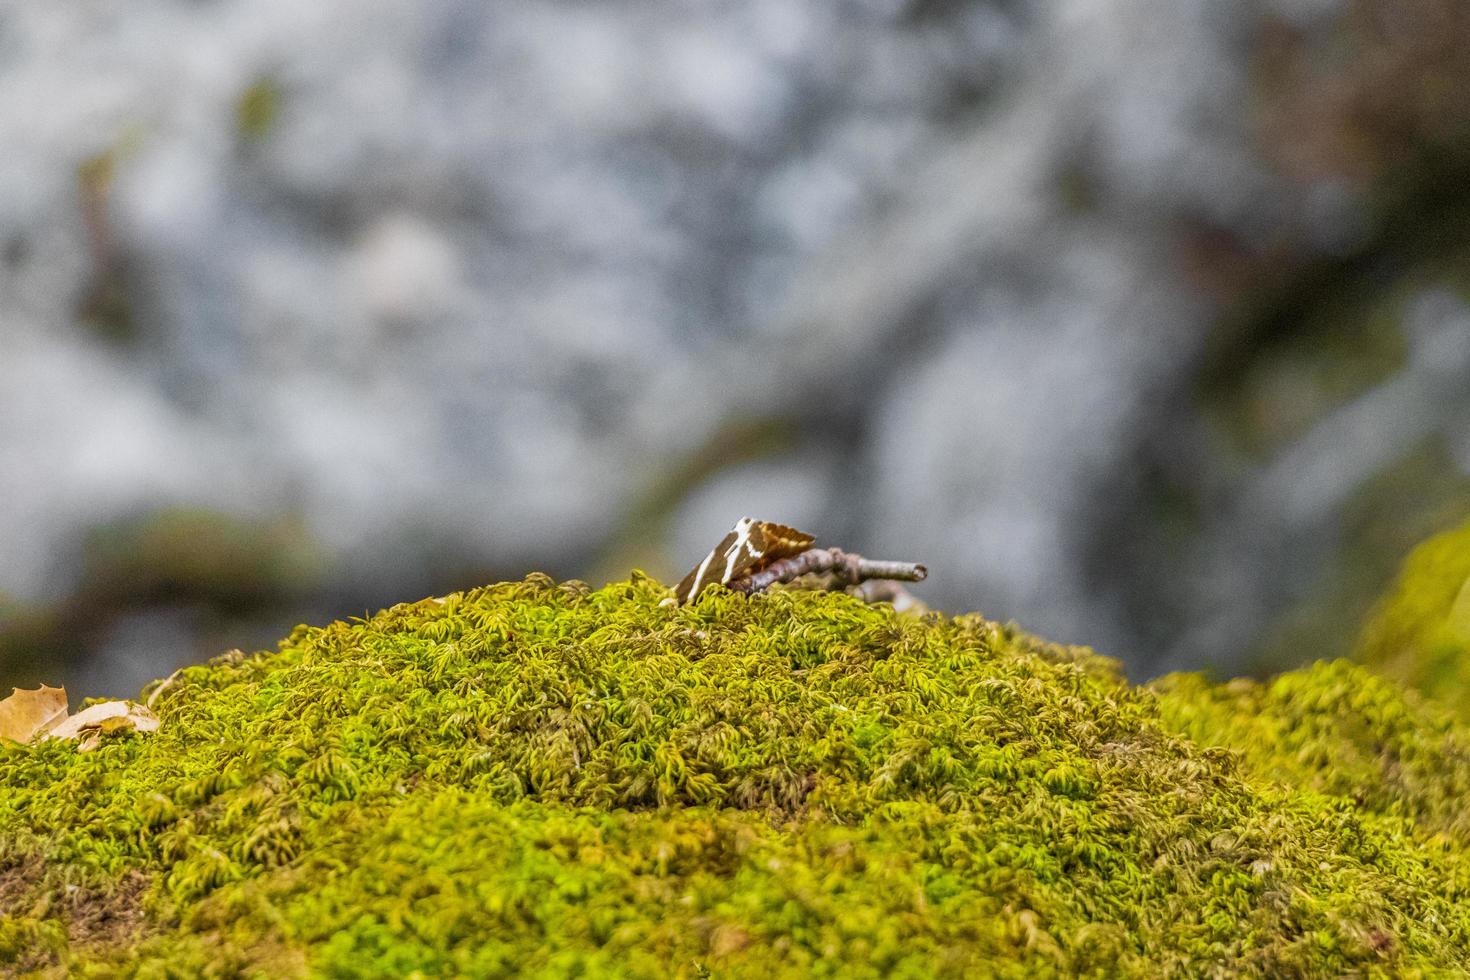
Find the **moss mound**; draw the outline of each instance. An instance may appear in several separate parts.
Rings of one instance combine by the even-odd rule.
[[[1173,675],[1156,682],[1162,719],[1171,727],[1200,744],[1224,747],[1237,753],[1245,769],[1262,779],[1351,801],[1360,811],[1411,820],[1423,836],[1448,841],[1456,848],[1470,846],[1470,740],[1470,732],[1443,707],[1426,703],[1394,682],[1344,660],[1286,673],[1262,684],[1245,678],[1214,686],[1198,675]]]
[[[0,971],[164,975],[930,976],[1242,972],[1274,976],[1460,969],[1470,953],[1470,862],[1447,794],[1374,769],[1376,728],[1333,729],[1330,718],[1352,714],[1355,676],[1330,666],[1297,677],[1303,693],[1219,690],[1182,678],[1160,691],[1130,687],[1099,657],[1038,642],[975,617],[914,619],[833,594],[710,595],[694,607],[661,608],[662,588],[643,578],[597,590],[535,578],[389,609],[366,621],[299,629],[276,651],[185,670],[158,698],[159,734],[115,737],[90,754],[60,743],[0,750]],[[1439,772],[1463,774],[1462,734],[1445,720],[1420,730],[1409,705],[1403,718],[1380,712],[1427,786]],[[1239,698],[1255,698],[1244,755],[1225,748]],[[1334,781],[1329,750],[1304,751],[1335,734],[1360,778]]]
[[[1454,707],[1464,719],[1470,719],[1470,522],[1430,539],[1415,549],[1406,560],[1396,580],[1372,616],[1360,640],[1356,658]]]

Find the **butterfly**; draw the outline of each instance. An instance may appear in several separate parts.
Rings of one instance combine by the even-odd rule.
[[[741,576],[758,572],[776,561],[797,555],[809,549],[815,540],[813,536],[784,525],[744,517],[734,527],[720,542],[675,588],[675,603],[681,605],[691,601],[711,581],[726,585]]]

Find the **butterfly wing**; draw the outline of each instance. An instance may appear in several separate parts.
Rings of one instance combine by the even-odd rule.
[[[675,597],[678,604],[687,603],[711,582],[726,583],[755,562],[759,554],[752,540],[756,522],[749,518],[742,518],[734,527],[686,577],[676,586]]]
[[[771,522],[754,522],[752,537],[760,556],[754,564],[745,571],[752,572],[758,571],[768,566],[775,561],[794,556],[809,549],[816,540],[813,536],[784,525]]]
[[[816,538],[787,526],[769,522],[760,522],[747,517],[741,519],[721,541],[676,587],[675,598],[678,604],[688,603],[710,582],[726,584],[747,573],[758,571],[774,561],[801,553],[811,546]]]

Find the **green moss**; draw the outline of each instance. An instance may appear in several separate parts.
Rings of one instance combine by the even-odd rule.
[[[187,608],[195,630],[226,638],[250,626],[250,617],[299,604],[321,586],[325,562],[300,521],[289,517],[266,521],[247,520],[202,508],[170,507],[93,527],[82,542],[82,574],[72,590],[34,603],[7,602],[0,596],[0,677],[9,685],[68,684],[68,674],[95,652],[84,647],[104,643],[115,623],[148,607]],[[188,655],[176,650],[173,660]]]
[[[1470,732],[1443,708],[1426,703],[1394,682],[1346,661],[1321,662],[1262,683],[1243,678],[1213,686],[1198,675],[1172,675],[1154,682],[1164,722],[1200,745],[1223,746],[1235,751],[1253,774],[1284,786],[1294,786],[1352,801],[1361,811],[1413,820],[1422,836],[1449,835],[1458,846],[1470,845],[1470,813],[1463,804],[1470,795]]]
[[[150,512],[133,519],[95,527],[85,540],[83,577],[77,592],[91,605],[120,605],[152,600],[190,598],[224,607],[249,608],[304,592],[321,572],[309,537],[299,522],[288,518],[272,522],[247,521],[208,509],[177,507]]]
[[[67,631],[69,621],[59,610],[14,602],[0,606],[0,673],[9,685],[33,687],[44,682],[55,682],[57,666],[75,651],[75,630]]]
[[[1352,656],[1362,624],[1412,549],[1435,531],[1470,515],[1470,477],[1463,473],[1441,438],[1432,438],[1416,447],[1404,446],[1402,455],[1388,467],[1365,481],[1346,501],[1339,516],[1337,553],[1285,612],[1270,624],[1252,650],[1251,663],[1265,667],[1259,674],[1302,662],[1304,649],[1320,659]]]
[[[1367,625],[1358,646],[1356,658],[1454,707],[1463,718],[1470,718],[1470,522],[1428,540],[1410,553],[1399,575]]]
[[[267,136],[275,124],[281,111],[282,91],[278,82],[269,76],[256,80],[242,92],[236,103],[235,111],[237,132],[246,140],[258,140]]]
[[[56,973],[564,976],[1018,976],[1242,972],[1273,976],[1454,970],[1470,956],[1470,863],[1444,797],[1385,780],[1377,797],[1358,799],[1321,774],[1333,764],[1305,757],[1278,772],[1188,732],[1179,715],[1191,702],[1221,718],[1235,695],[1130,688],[1106,660],[1033,640],[975,617],[915,619],[834,594],[709,595],[694,607],[660,607],[664,589],[643,577],[597,590],[535,578],[388,609],[369,620],[296,630],[275,653],[233,657],[185,671],[156,700],[163,727],[154,737],[118,736],[90,754],[63,743],[0,751],[0,902],[0,958],[18,955],[4,936],[52,936],[53,946],[25,954]],[[1417,744],[1425,773],[1456,771],[1443,730]],[[1343,704],[1316,694],[1292,700],[1317,724]],[[137,914],[131,930],[97,930],[96,907]],[[1304,691],[1345,683],[1331,675],[1301,677]],[[1374,729],[1341,734],[1366,752]]]
[[[1449,272],[1434,262],[1415,255],[1419,261],[1387,286],[1380,282],[1364,285],[1355,277],[1304,297],[1301,284],[1280,299],[1284,303],[1308,304],[1272,312],[1289,320],[1291,329],[1247,331],[1243,337],[1227,330],[1199,380],[1199,406],[1220,438],[1220,450],[1237,454],[1243,462],[1265,463],[1293,445],[1345,405],[1403,372],[1409,353],[1404,326],[1412,304],[1425,288],[1442,286]]]

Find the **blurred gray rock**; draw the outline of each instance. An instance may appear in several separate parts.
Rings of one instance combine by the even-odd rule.
[[[1193,398],[1221,319],[1239,300],[1212,290],[1188,255],[1199,239],[1304,265],[1369,248],[1373,226],[1364,186],[1284,175],[1251,116],[1254,57],[1263,26],[1279,22],[1306,38],[1330,32],[1343,3],[988,2],[507,5],[140,1],[0,7],[0,568],[0,594],[41,605],[84,589],[88,531],[166,507],[202,507],[242,521],[298,520],[324,560],[322,580],[301,600],[335,614],[467,574],[579,573],[633,559],[672,581],[741,514],[798,523],[830,542],[930,564],[925,599],[953,610],[976,608],[1065,640],[1091,642],[1139,667],[1236,660],[1292,600],[1292,589],[1334,559],[1331,525],[1354,489],[1396,458],[1384,441],[1444,432],[1466,470],[1464,312],[1446,282],[1423,281],[1405,307],[1413,359],[1401,374],[1333,409],[1268,458],[1246,459],[1215,441]],[[1161,500],[1183,496],[1202,514],[1172,538],[1159,532]],[[772,422],[788,436],[747,446],[729,433]]]

